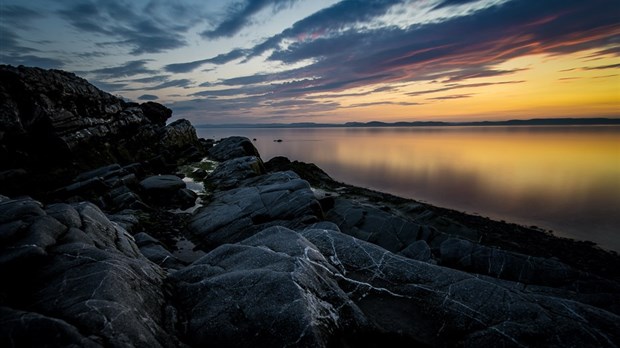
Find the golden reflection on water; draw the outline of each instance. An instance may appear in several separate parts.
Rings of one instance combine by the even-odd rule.
[[[593,240],[607,248],[620,250],[620,236],[615,230],[620,228],[620,126],[590,126],[586,127],[477,127],[369,128],[275,129],[238,129],[222,135],[240,134],[257,139],[256,144],[264,160],[279,155],[316,164],[337,180],[428,202],[437,205],[520,223],[553,229],[558,234],[580,239]],[[284,139],[283,143],[273,143],[276,138]]]

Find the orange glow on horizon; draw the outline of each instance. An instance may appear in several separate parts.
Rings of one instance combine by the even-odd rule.
[[[514,118],[600,117],[620,117],[620,58],[610,55],[591,58],[596,51],[590,50],[568,55],[531,55],[513,59],[494,67],[498,70],[515,70],[514,73],[500,76],[473,78],[451,84],[446,81],[424,81],[394,84],[395,90],[370,94],[358,97],[326,98],[323,102],[338,101],[343,107],[322,118],[321,122],[369,121],[373,120],[386,121],[444,120],[461,121],[486,119],[491,120],[502,120]],[[367,91],[370,87],[342,91],[341,94],[351,94]],[[427,92],[447,87],[453,87],[445,91]],[[412,97],[406,93],[423,93]],[[467,85],[462,88],[457,85]]]

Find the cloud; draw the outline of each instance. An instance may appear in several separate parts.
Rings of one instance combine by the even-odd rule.
[[[221,65],[243,57],[248,53],[244,50],[240,49],[236,49],[227,53],[218,55],[214,57],[190,62],[182,63],[177,63],[171,64],[164,66],[164,70],[168,72],[175,73],[185,73],[190,72],[196,69],[205,64],[211,63]]]
[[[98,43],[102,46],[117,45],[129,47],[132,54],[157,53],[182,47],[187,44],[183,35],[197,20],[194,16],[200,11],[195,11],[193,16],[190,11],[183,11],[187,16],[172,18],[162,14],[167,7],[162,5],[154,6],[152,1],[146,8],[137,8],[133,7],[134,2],[128,3],[117,0],[109,0],[103,2],[81,1],[76,2],[58,11],[58,15],[78,30],[96,34],[106,38],[113,38],[112,42]],[[155,9],[160,9],[159,15],[154,14]],[[150,15],[145,16],[143,11],[150,11]]]
[[[234,3],[229,6],[226,16],[214,29],[206,30],[201,33],[202,36],[209,39],[214,39],[224,37],[230,37],[242,30],[243,28],[251,23],[251,18],[260,11],[268,7],[272,7],[273,11],[276,12],[290,5],[299,0],[246,0],[241,3]]]
[[[379,102],[375,102],[359,103],[348,106],[348,108],[352,108],[365,107],[383,105],[389,105],[406,106],[410,106],[421,105],[421,103],[413,102],[398,102],[386,101],[383,101]]]
[[[470,3],[478,1],[479,0],[445,0],[440,3],[433,8],[436,9],[440,9],[445,7],[456,6]]]
[[[587,70],[595,70],[612,69],[616,69],[620,68],[620,64],[612,64],[610,65],[599,66],[591,67],[585,67],[582,69]]]
[[[156,74],[158,71],[147,68],[146,65],[150,60],[138,60],[130,61],[122,65],[118,66],[98,69],[90,71],[89,73],[94,74],[100,78],[121,78],[125,77],[138,75],[143,74]]]
[[[127,84],[123,83],[112,83],[98,80],[94,79],[90,79],[89,82],[94,85],[98,88],[109,93],[111,93],[126,90]]]
[[[147,94],[145,94],[138,97],[138,100],[151,101],[159,99],[159,97],[155,95]]]
[[[15,28],[28,29],[31,21],[43,17],[42,14],[29,8],[17,5],[5,5],[0,6],[0,15],[1,23],[11,28]]]
[[[270,51],[267,60],[285,67],[303,64],[303,67],[281,72],[250,75],[221,80],[215,85],[239,87],[197,92],[193,96],[209,97],[210,105],[231,106],[238,102],[246,109],[254,102],[253,111],[273,109],[272,104],[264,102],[266,97],[274,101],[294,98],[299,100],[347,97],[362,97],[371,93],[374,86],[388,87],[392,84],[407,84],[418,81],[435,81],[445,84],[440,88],[408,93],[412,96],[504,84],[517,84],[525,81],[465,83],[474,79],[508,76],[524,69],[498,68],[511,59],[536,54],[557,55],[598,48],[598,54],[618,54],[618,50],[612,49],[620,28],[616,14],[620,8],[620,3],[613,0],[583,1],[579,0],[517,1],[444,1],[431,4],[431,11],[446,12],[445,7],[459,5],[494,4],[485,7],[479,6],[462,16],[442,17],[408,26],[372,26],[373,20],[382,16],[391,16],[399,1],[359,1],[345,0],[302,19],[287,29],[249,48],[239,48],[216,57],[193,62],[192,70],[206,63],[220,64],[241,58],[249,59]],[[470,97],[471,93],[461,93],[429,100],[444,100]],[[369,106],[371,103],[357,103],[356,107]],[[215,86],[211,81],[205,87]],[[360,91],[346,93],[354,88]],[[378,101],[386,105],[390,101]]]
[[[426,98],[426,100],[449,100],[458,99],[469,98],[474,94],[455,94],[457,95],[452,95],[442,96],[438,97]]]
[[[142,90],[157,90],[166,88],[177,87],[187,88],[191,87],[194,83],[192,80],[188,79],[177,79],[175,80],[171,80],[154,86],[148,87],[143,87],[139,89]]]
[[[155,75],[157,76],[152,76],[148,77],[135,79],[125,80],[125,81],[129,82],[146,84],[151,83],[160,83],[168,81],[170,77],[170,75]]]
[[[413,96],[419,96],[419,95],[435,93],[448,91],[456,89],[471,88],[476,88],[489,86],[493,85],[516,84],[526,82],[521,80],[522,81],[511,81],[493,82],[481,83],[459,84],[449,84],[444,87],[435,89],[425,90],[406,93],[406,95]]]
[[[269,59],[287,64],[292,64],[311,59],[316,61],[305,68],[319,77],[307,91],[328,90],[339,90],[383,82],[403,82],[438,78],[459,81],[472,78],[498,76],[512,73],[519,70],[497,70],[492,68],[510,59],[530,54],[549,54],[573,52],[603,45],[613,37],[620,27],[612,13],[619,7],[612,1],[599,1],[596,6],[590,2],[574,1],[547,1],[543,2],[513,1],[499,6],[478,11],[465,18],[461,17],[405,29],[397,28],[380,28],[368,31],[349,30],[315,40],[294,42],[286,48],[275,50]]]

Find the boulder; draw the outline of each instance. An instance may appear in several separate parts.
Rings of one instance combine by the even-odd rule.
[[[211,158],[217,161],[225,161],[239,157],[250,156],[260,157],[260,156],[257,150],[249,139],[245,137],[234,136],[223,139],[214,146],[208,150],[208,153]]]
[[[0,230],[14,230],[12,238],[0,240],[0,265],[2,304],[0,308],[0,343],[4,346],[27,346],[41,343],[66,346],[109,346],[113,347],[140,346],[164,347],[178,345],[173,326],[173,309],[166,304],[163,289],[165,272],[142,255],[131,236],[123,229],[109,220],[97,207],[90,203],[50,205],[44,209],[41,204],[30,199],[4,201],[0,203],[3,219]]]
[[[140,181],[139,185],[146,202],[158,205],[171,205],[177,196],[179,190],[184,189],[186,186],[185,182],[177,176],[173,175],[159,175],[148,177],[141,181]]]
[[[306,163],[298,161],[291,161],[287,158],[282,156],[276,156],[265,163],[265,168],[271,172],[292,170],[303,179],[309,182],[313,186],[320,187],[326,184],[335,184],[336,182],[324,171],[313,163]]]
[[[197,210],[189,221],[188,230],[197,239],[204,250],[210,250],[224,243],[236,243],[269,226],[280,225],[295,228],[316,222],[323,214],[320,205],[314,196],[308,183],[302,180],[294,172],[279,172],[255,177],[244,183],[248,186],[215,193],[207,204]]]
[[[184,325],[189,344],[196,346],[211,345],[225,347],[326,347],[345,331],[353,331],[365,322],[359,310],[337,284],[337,278],[331,276],[336,270],[317,250],[317,248],[296,232],[278,226],[263,231],[237,244],[222,245],[189,266],[172,274],[171,279],[175,287],[175,297],[178,301],[180,312],[185,314],[187,321]]]
[[[163,148],[170,149],[184,149],[189,146],[198,145],[198,139],[195,128],[191,124],[190,122],[184,119],[179,119],[166,126],[162,137],[161,138],[160,142]]]
[[[215,170],[205,179],[205,183],[215,190],[227,190],[241,185],[241,181],[253,177],[261,175],[266,173],[265,169],[261,160],[259,157],[251,156],[245,156],[226,161],[217,166]]]
[[[169,119],[172,114],[172,110],[158,103],[152,102],[146,102],[139,105],[140,108],[145,116],[153,123],[161,126],[165,125],[165,121]]]

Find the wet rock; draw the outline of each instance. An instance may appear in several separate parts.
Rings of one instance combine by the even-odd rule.
[[[222,140],[207,151],[210,157],[217,161],[225,161],[239,157],[250,156],[260,157],[260,156],[257,150],[249,139],[245,137],[229,137]]]

